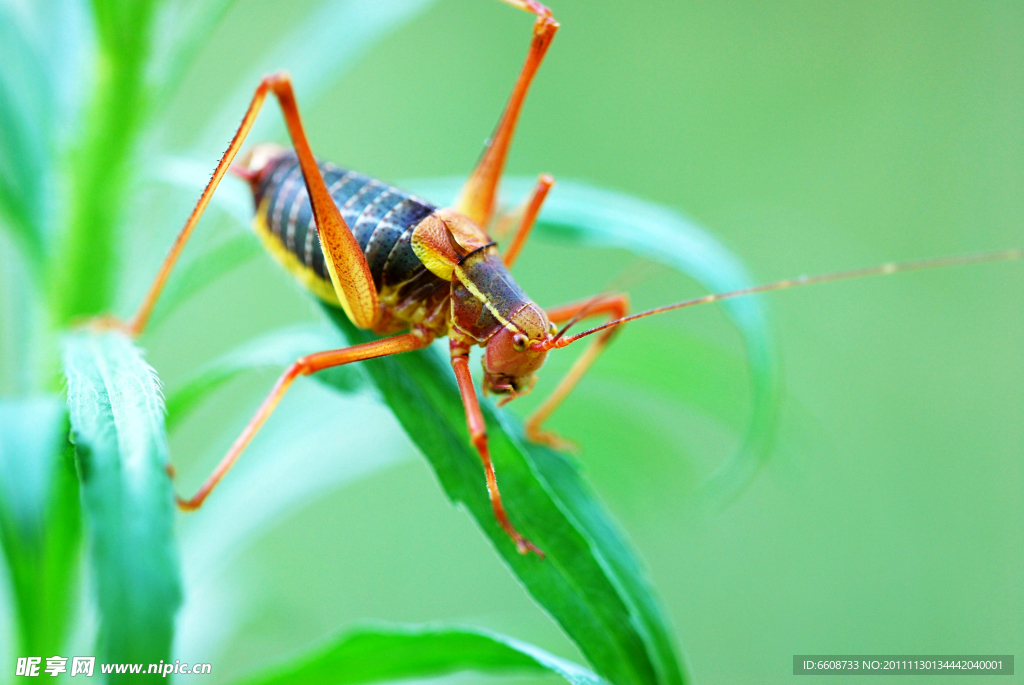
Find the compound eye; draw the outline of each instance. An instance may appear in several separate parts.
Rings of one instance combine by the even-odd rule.
[[[526,335],[520,333],[516,333],[513,337],[513,347],[515,350],[520,352],[525,351],[529,341]]]
[[[554,322],[549,322],[549,331],[551,336],[555,336],[558,332],[558,328]]]

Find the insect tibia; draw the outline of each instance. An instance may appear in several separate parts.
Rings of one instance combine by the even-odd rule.
[[[755,294],[788,289],[801,286],[913,271],[945,268],[972,264],[1024,260],[1024,248],[1013,248],[1004,250],[902,262],[891,262],[879,265],[817,275],[806,275],[718,294],[711,294],[685,301],[660,307],[628,316],[571,336],[562,336],[552,341],[552,347],[563,347],[591,334],[638,319],[679,309]]]

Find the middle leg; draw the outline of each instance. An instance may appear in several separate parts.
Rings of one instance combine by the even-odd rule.
[[[506,267],[511,269],[522,250],[537,220],[541,207],[554,183],[553,177],[549,174],[541,174],[534,189],[518,211],[514,212],[510,218],[514,221],[518,218],[518,226],[508,246],[501,257]],[[497,222],[501,224],[501,219]]]

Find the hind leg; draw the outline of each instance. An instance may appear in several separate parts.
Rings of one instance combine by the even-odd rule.
[[[130,335],[137,336],[142,333],[170,273],[221,180],[230,167],[250,130],[268,94],[273,94],[279,102],[298,157],[311,202],[320,240],[338,298],[350,319],[361,328],[371,328],[376,319],[378,309],[377,296],[370,271],[360,248],[329,194],[306,137],[289,76],[283,72],[264,77],[255,92],[245,116],[197,203],[164,261],[145,298],[133,317],[121,327]]]
[[[190,499],[176,498],[180,508],[184,510],[194,510],[199,508],[210,493],[234,464],[243,451],[274,410],[288,389],[297,377],[312,374],[322,370],[355,362],[419,349],[430,343],[430,337],[417,331],[343,349],[315,353],[299,359],[284,372],[241,434],[232,445],[229,451],[195,494]]]
[[[496,201],[497,189],[521,110],[531,83],[559,26],[547,7],[531,0],[503,0],[507,3],[536,15],[533,31],[533,37],[527,56],[504,111],[475,168],[463,188],[453,208],[485,228],[493,216]]]

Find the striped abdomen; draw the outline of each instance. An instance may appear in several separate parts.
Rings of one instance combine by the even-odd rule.
[[[411,245],[412,232],[418,223],[436,209],[430,203],[380,181],[329,163],[320,163],[319,167],[331,195],[365,255],[378,293],[415,281],[418,289],[441,280],[427,271],[415,254]],[[313,218],[311,205],[295,153],[290,151],[268,162],[261,170],[253,191],[258,214],[256,224],[264,226],[269,238],[297,259],[301,277],[315,277],[329,286],[330,281]]]

